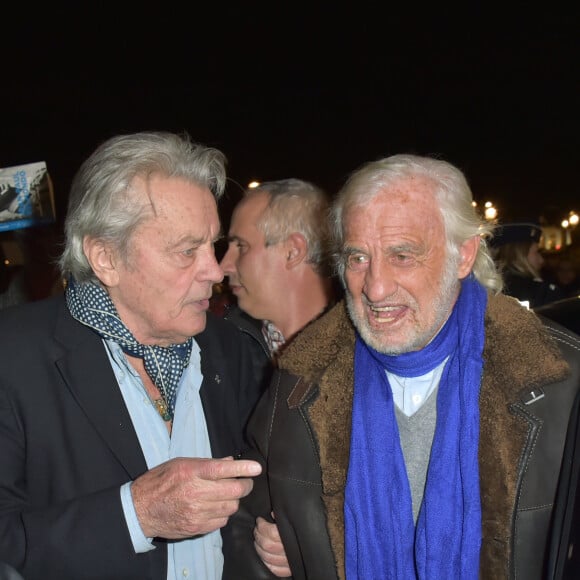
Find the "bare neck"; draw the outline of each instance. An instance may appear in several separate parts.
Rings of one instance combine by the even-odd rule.
[[[319,316],[329,304],[333,298],[332,281],[314,274],[304,278],[303,283],[287,292],[280,306],[280,316],[272,321],[281,332],[288,343],[295,335],[311,321]]]

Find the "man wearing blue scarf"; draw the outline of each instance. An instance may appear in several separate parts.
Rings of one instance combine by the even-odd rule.
[[[338,272],[346,289],[346,299],[298,336],[281,357],[278,370],[248,425],[254,457],[267,467],[233,522],[240,550],[223,577],[241,579],[288,577],[316,580],[371,580],[551,578],[556,556],[549,549],[559,531],[550,525],[557,507],[567,500],[556,493],[571,409],[579,386],[580,338],[538,318],[513,299],[501,295],[502,281],[486,248],[492,227],[480,219],[473,205],[471,191],[461,171],[444,161],[411,155],[398,155],[365,165],[353,173],[336,198],[332,214]]]

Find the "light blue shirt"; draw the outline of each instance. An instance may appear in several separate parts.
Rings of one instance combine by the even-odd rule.
[[[211,447],[199,391],[202,381],[199,346],[193,341],[190,361],[183,374],[178,389],[175,414],[170,437],[165,423],[153,405],[138,374],[129,363],[119,345],[111,341],[104,341],[114,371],[140,443],[148,468],[152,468],[172,458],[181,457],[211,458]],[[168,555],[167,580],[221,580],[223,566],[222,541],[220,530],[186,540],[167,543]],[[136,553],[143,553],[156,548],[151,539],[144,535],[137,518],[130,491],[131,482],[127,482],[120,489],[122,505],[133,544]]]
[[[448,358],[448,356],[439,366],[424,375],[417,377],[401,377],[387,371],[386,372],[393,395],[393,399],[395,404],[406,416],[411,417],[421,407],[433,392],[438,385]]]

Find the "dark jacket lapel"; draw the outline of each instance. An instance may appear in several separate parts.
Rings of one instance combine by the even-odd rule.
[[[65,384],[105,443],[128,473],[131,480],[146,471],[146,463],[128,412],[102,341],[97,334],[71,317],[63,300],[61,309],[58,314],[55,335],[56,339],[64,348],[55,361]]]
[[[231,453],[231,442],[239,439],[233,429],[237,424],[235,417],[229,418],[229,411],[236,408],[235,389],[228,385],[229,375],[227,367],[235,353],[224,353],[218,334],[218,329],[209,315],[206,328],[201,334],[194,337],[200,348],[201,354],[201,368],[203,379],[200,392],[213,455],[215,457],[225,456]]]

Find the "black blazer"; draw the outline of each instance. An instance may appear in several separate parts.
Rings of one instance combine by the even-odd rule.
[[[120,485],[141,475],[147,468],[136,434],[102,342],[98,335],[71,317],[62,296],[0,311],[0,559],[16,567],[26,579],[83,580],[165,580],[167,552],[161,541],[157,549],[141,555],[134,553],[122,510],[119,491]],[[253,378],[245,343],[234,326],[208,313],[206,331],[195,337],[201,349],[203,380],[201,393],[214,457],[237,454],[244,446],[243,427],[259,393],[259,385]],[[230,537],[224,529],[224,543]]]
[[[0,580],[23,580],[22,576],[11,566],[0,561]]]

